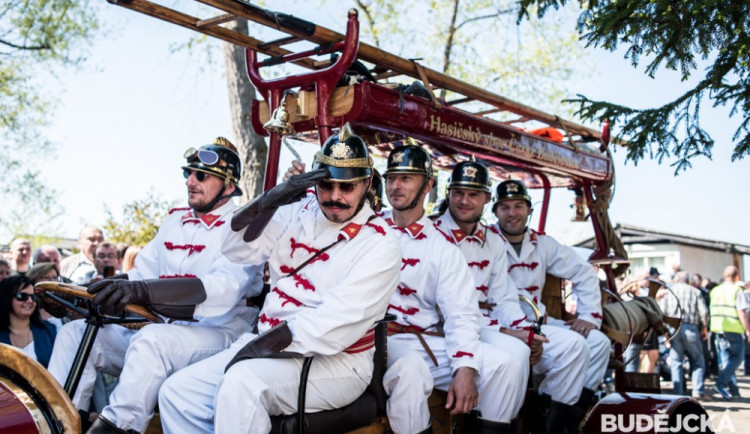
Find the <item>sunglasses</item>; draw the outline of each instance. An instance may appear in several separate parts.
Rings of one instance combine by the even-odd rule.
[[[357,182],[352,183],[348,182],[335,182],[324,180],[320,180],[317,185],[320,190],[325,191],[331,191],[334,189],[334,185],[337,185],[340,191],[344,193],[351,193],[356,188],[359,183]]]
[[[190,177],[191,173],[194,173],[196,178],[199,182],[203,182],[208,176],[209,175],[205,172],[196,170],[184,169],[183,170],[183,175],[186,180]]]
[[[216,152],[208,150],[198,150],[192,147],[184,153],[184,158],[188,160],[197,156],[198,160],[202,163],[210,166],[214,165],[218,163],[220,158]]]
[[[30,297],[32,301],[36,303],[39,301],[39,296],[35,294],[32,294],[23,292],[19,292],[14,295],[15,300],[22,302],[26,302]]]

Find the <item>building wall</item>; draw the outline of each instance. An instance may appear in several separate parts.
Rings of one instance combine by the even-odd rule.
[[[722,273],[725,267],[733,264],[733,254],[705,249],[698,247],[667,243],[663,244],[634,244],[625,246],[632,264],[631,272],[638,275],[652,267],[656,267],[659,271],[662,279],[669,279],[672,273],[672,266],[678,264],[686,271],[690,273],[698,273],[715,281],[720,281]],[[747,275],[743,272],[743,277]]]
[[[691,273],[698,273],[714,281],[721,282],[721,278],[724,268],[729,265],[733,265],[733,255],[729,253],[707,250],[691,246],[682,245],[679,248],[681,256],[681,264],[683,269]]]

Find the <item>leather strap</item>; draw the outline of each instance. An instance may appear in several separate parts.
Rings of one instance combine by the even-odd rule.
[[[423,336],[424,335],[444,337],[446,334],[439,332],[434,332],[426,331],[414,326],[406,326],[393,322],[389,322],[387,325],[387,334],[390,336],[395,334],[408,333],[415,334],[421,344],[436,367],[438,366],[438,361]]]

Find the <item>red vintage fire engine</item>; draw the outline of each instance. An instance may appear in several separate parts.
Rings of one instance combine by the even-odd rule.
[[[265,176],[265,190],[276,184],[282,142],[293,136],[294,143],[320,145],[346,123],[371,146],[372,155],[383,156],[407,139],[429,150],[436,168],[446,170],[473,156],[488,167],[494,179],[517,179],[543,192],[538,231],[544,233],[552,189],[575,192],[576,219],[592,221],[597,246],[589,260],[605,271],[607,288],[616,289],[615,278],[627,269],[627,255],[613,230],[607,212],[614,184],[609,125],[605,122],[601,131],[588,128],[508,99],[361,42],[357,10],[350,10],[344,35],[287,14],[273,12],[239,0],[198,0],[213,9],[217,15],[203,19],[145,0],[109,0],[114,4],[244,47],[249,78],[263,99],[251,101],[253,126],[257,133],[270,137]],[[63,388],[42,367],[11,347],[0,344],[0,433],[79,432],[79,418],[71,400],[98,328],[109,323],[144,321],[103,316],[67,302],[70,309],[88,317],[88,327],[69,378]],[[603,329],[614,342],[611,366],[615,369],[616,391],[602,398],[589,413],[582,430],[587,433],[602,433],[602,416],[667,414],[670,422],[680,416],[706,414],[699,403],[687,397],[660,394],[657,374],[627,374],[623,368],[623,349],[649,332],[649,324],[613,292],[606,289],[602,298],[611,316],[619,316],[619,329],[606,320]],[[278,422],[280,432],[330,432],[383,433],[389,428],[383,409],[384,393],[373,383],[375,405],[369,416],[346,429],[312,426],[303,412]],[[265,42],[221,26],[234,19],[246,19],[286,34],[283,38]],[[566,319],[561,281],[549,278],[542,298],[550,315]],[[435,392],[430,401],[438,432],[460,431],[460,420],[453,420],[441,408],[441,392]],[[288,63],[304,67],[304,72],[271,79],[262,78],[261,69]],[[35,289],[87,298],[79,289],[59,284],[42,284]],[[308,41],[314,47],[293,53],[284,47],[299,41]],[[155,322],[163,319],[133,305],[129,310]],[[398,77],[416,80],[412,86],[402,86],[388,81]],[[384,330],[376,358],[384,359]],[[304,407],[304,378],[301,379],[300,408]],[[437,90],[446,90],[451,99],[437,98]],[[651,295],[660,287],[659,282],[652,282]],[[680,320],[665,318],[677,328]],[[496,120],[498,112],[506,115],[504,121]]]

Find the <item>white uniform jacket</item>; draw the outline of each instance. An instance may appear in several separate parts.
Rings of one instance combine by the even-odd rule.
[[[425,216],[403,229],[393,223],[391,211],[387,211],[385,215],[386,221],[398,236],[401,244],[401,277],[398,289],[391,299],[388,311],[397,316],[396,322],[404,326],[412,326],[424,331],[445,332],[446,350],[453,373],[461,367],[479,368],[480,347],[479,332],[483,320],[478,307],[478,300],[473,278],[466,261],[450,236],[438,228]]]
[[[448,210],[435,221],[436,226],[450,235],[463,254],[474,277],[476,293],[480,303],[494,304],[491,310],[480,309],[485,317],[484,325],[492,327],[501,327],[520,329],[531,326],[519,303],[518,295],[515,285],[508,275],[507,268],[506,242],[496,229],[479,222],[474,234],[468,235],[461,230]]]
[[[229,223],[236,206],[230,201],[201,218],[195,217],[193,209],[187,208],[177,208],[170,210],[169,216],[163,222],[155,238],[146,245],[136,257],[135,268],[128,272],[129,280],[180,278],[196,277],[201,279],[207,295],[206,300],[197,306],[194,313],[197,323],[185,322],[185,324],[196,324],[214,326],[224,325],[238,316],[247,316],[246,299],[260,293],[262,289],[262,267],[236,264],[230,262],[221,252],[221,242],[227,232],[231,232]]]
[[[578,318],[593,323],[598,328],[602,323],[601,297],[598,278],[593,266],[577,255],[573,249],[558,242],[552,237],[540,234],[533,230],[527,230],[524,236],[520,256],[509,243],[506,243],[508,256],[508,273],[513,280],[519,292],[531,298],[539,307],[544,315],[546,308],[541,301],[542,292],[547,274],[571,281],[573,290],[577,297],[577,308]]]
[[[271,283],[271,290],[266,299],[259,318],[258,331],[262,333],[286,319],[292,332],[294,342],[285,350],[306,354],[336,355],[344,351],[354,353],[372,348],[374,341],[374,324],[385,316],[389,298],[398,284],[401,252],[397,240],[382,219],[375,217],[370,207],[366,206],[349,221],[339,224],[329,223],[321,210],[315,197],[309,196],[299,202],[279,208],[259,238],[248,244],[242,240],[243,231],[230,234],[224,242],[224,252],[230,260],[243,263],[262,264],[268,260]],[[314,259],[296,273],[291,272],[331,243],[337,243]],[[315,237],[316,219],[326,219],[318,222],[323,231]]]

